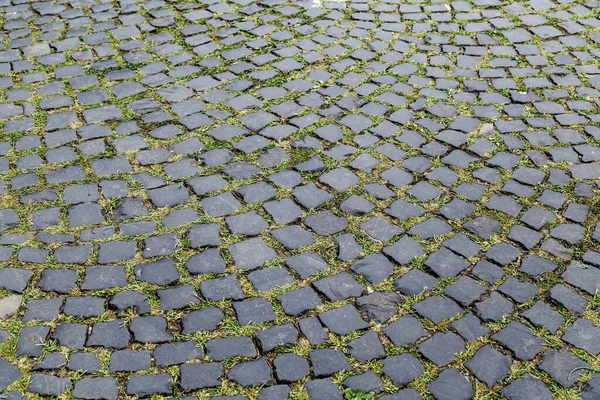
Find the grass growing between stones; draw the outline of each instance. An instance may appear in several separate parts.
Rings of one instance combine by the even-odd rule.
[[[342,352],[353,368],[331,374],[338,398],[366,400],[414,388],[423,399],[432,399],[441,372],[455,367],[472,388],[474,400],[511,398],[505,388],[530,374],[558,399],[577,399],[593,374],[587,371],[572,385],[564,388],[557,377],[539,368],[549,349],[565,349],[594,368],[600,368],[595,352],[568,342],[563,337],[580,318],[600,327],[598,296],[563,278],[572,260],[581,261],[598,247],[597,179],[576,179],[570,167],[575,164],[595,165],[595,159],[584,159],[580,144],[597,147],[598,118],[594,118],[598,94],[581,94],[577,89],[595,87],[598,75],[577,68],[597,65],[598,42],[590,39],[597,31],[598,6],[584,1],[538,8],[534,3],[489,5],[479,2],[400,4],[376,2],[329,2],[321,9],[281,2],[196,4],[187,2],[104,4],[65,9],[92,18],[81,25],[86,34],[48,26],[55,20],[72,20],[50,10],[50,20],[27,18],[22,20],[34,43],[46,43],[45,31],[58,33],[50,42],[83,35],[77,46],[63,52],[64,61],[46,63],[38,56],[23,57],[48,77],[32,82],[28,72],[9,71],[13,89],[27,89],[32,93],[26,101],[12,100],[7,89],[0,89],[1,102],[23,104],[32,109],[9,121],[32,119],[32,129],[9,132],[5,123],[0,139],[10,147],[3,156],[9,166],[0,172],[0,207],[16,211],[20,224],[6,231],[14,240],[2,238],[2,245],[15,251],[0,266],[34,271],[23,293],[23,306],[15,317],[0,321],[0,328],[12,335],[0,345],[0,355],[24,374],[6,389],[22,392],[29,398],[46,398],[29,387],[35,373],[70,379],[73,386],[91,374],[59,368],[50,372],[33,370],[42,357],[16,356],[21,329],[45,324],[52,330],[65,323],[95,324],[120,319],[125,327],[142,316],[133,307],[121,312],[107,302],[123,290],[144,294],[152,316],[163,316],[174,343],[191,340],[204,349],[213,339],[247,336],[255,341],[258,333],[276,325],[293,324],[298,330],[299,320],[356,304],[354,296],[333,300],[319,292],[322,303],[298,316],[288,313],[277,297],[301,288],[314,288],[316,282],[348,272],[364,290],[361,295],[394,291],[402,296],[396,312],[383,323],[368,319],[369,326],[340,336],[329,331],[326,344],[313,344],[300,332],[297,343],[260,354],[271,366],[278,355],[292,352],[308,360],[315,349],[335,349]],[[242,270],[231,253],[231,246],[250,238],[233,232],[228,217],[255,212],[269,225],[258,235],[278,256],[259,265],[260,270],[278,266],[288,271],[292,282],[268,291],[259,291],[247,276],[255,269]],[[462,338],[465,348],[443,367],[425,357],[419,346],[439,332],[463,336],[452,324],[464,317],[454,315],[436,324],[413,307],[435,297],[457,300],[464,311],[478,315],[489,332],[472,341]],[[71,226],[73,205],[66,202],[65,187],[75,184],[101,185],[104,180],[124,180],[129,198],[139,197],[149,212],[120,222],[110,218],[122,209],[121,198],[103,195],[93,202],[101,207],[104,222]],[[239,189],[264,181],[275,190],[270,202],[288,199],[300,203],[297,187],[312,183],[332,197],[314,208],[302,207],[302,215],[290,223],[278,223],[261,202],[243,202]],[[179,366],[156,367],[137,372],[142,375],[169,374],[173,382],[171,393],[151,393],[152,398],[238,396],[257,399],[265,382],[246,387],[227,377],[231,368],[255,358],[234,356],[223,361],[225,372],[221,387],[183,391]],[[231,298],[209,300],[200,289],[203,282],[234,273],[246,299],[266,298],[275,314],[275,320],[242,326]],[[253,152],[237,150],[244,137],[221,140],[212,136],[216,127],[241,126],[260,109],[277,116],[265,127],[292,126],[296,131]],[[221,94],[211,89],[195,91],[190,97],[204,102],[200,114],[213,119],[209,125],[189,129],[160,91],[212,75],[227,98],[211,100]],[[49,322],[22,321],[29,301],[68,297],[97,296],[106,300],[106,312],[90,317],[60,314]],[[85,115],[100,105],[81,102],[81,93],[93,89],[105,91],[108,103],[120,110],[121,118],[98,122],[110,128],[108,136],[82,138],[56,146],[48,145],[49,134],[63,128],[80,131],[90,124]],[[97,265],[108,244],[135,241],[135,255],[108,264],[124,267],[127,285],[96,290],[81,290],[89,266]],[[189,232],[195,225],[215,223],[219,228],[221,243],[216,246],[225,265],[225,272],[193,275],[185,263],[207,249],[193,247]],[[455,248],[451,254],[466,261],[468,266],[452,276],[437,276],[428,260],[434,253],[449,249],[448,241],[458,233],[465,234],[480,250],[466,258]],[[492,338],[513,322],[522,323],[544,346],[532,359],[520,360],[511,347]],[[510,360],[510,368],[488,387],[466,364],[488,344]],[[195,194],[188,175],[173,180],[165,166],[191,157],[201,176],[219,175],[227,183],[208,193]],[[541,239],[530,249],[510,235],[515,227],[526,226],[522,215],[534,206],[552,212],[554,219],[536,230]],[[138,279],[135,266],[167,258],[174,260],[178,277],[173,285],[160,285]],[[416,318],[428,334],[405,346],[395,346],[384,329],[407,314]],[[37,287],[43,270],[64,268],[78,272],[77,287],[64,295]],[[394,263],[391,273],[379,284],[350,269],[357,259],[381,253]],[[225,314],[215,331],[184,334],[181,325],[186,315],[212,306]],[[158,208],[149,193],[152,187],[137,174],[147,174],[186,191],[190,199]],[[423,367],[422,375],[396,386],[383,361],[403,354],[411,354]],[[126,392],[131,373],[108,373],[113,349],[87,346],[85,351],[97,354],[102,370],[90,376],[115,378],[119,387],[118,398],[134,398],[143,394]],[[385,358],[358,362],[349,349],[368,329],[375,332],[385,348]],[[179,309],[163,310],[159,290],[191,284],[199,295],[198,302]],[[522,315],[541,300],[565,318],[555,334]],[[286,263],[289,256],[316,252],[329,267],[305,278]],[[412,270],[437,278],[437,285],[414,295],[400,292],[396,282]],[[463,277],[470,277],[486,290],[473,304],[465,305],[446,293]],[[306,218],[329,210],[346,221],[347,227],[332,234],[320,234],[306,223]],[[311,234],[314,243],[289,250],[271,232],[292,225],[300,226]],[[241,206],[226,215],[209,215],[201,201],[233,192]],[[345,387],[346,378],[372,370],[383,380],[377,394]],[[506,188],[515,181],[518,167],[530,167],[545,174],[542,182],[517,186],[533,190],[527,197]],[[476,307],[494,293],[512,303],[514,311],[494,320]],[[281,188],[272,175],[292,170],[317,156],[323,167],[300,172],[301,183]],[[379,217],[402,231],[385,242],[372,237],[360,225]],[[401,263],[386,252],[398,239],[410,237],[423,251]],[[439,132],[451,128],[459,115],[478,119],[477,128],[453,131],[465,140],[457,145],[445,141]],[[322,179],[323,174],[346,167],[359,182],[340,192]],[[90,254],[81,264],[60,262],[56,255],[61,246],[92,245]],[[60,68],[81,65],[86,76],[96,76],[99,82],[77,87],[57,75]],[[541,112],[534,106],[541,100],[552,102],[587,122],[561,125],[558,115]],[[578,312],[550,293],[560,283],[586,301],[584,312]],[[512,279],[534,285],[536,293],[522,302],[512,298],[502,287]],[[523,260],[534,255],[554,263],[555,268],[538,276],[522,270]],[[70,98],[72,106],[41,109],[51,84],[63,85],[57,92]],[[132,170],[103,176],[94,162],[124,157]],[[361,253],[343,261],[335,238],[351,233]],[[465,224],[484,215],[500,224],[491,236],[482,235]],[[309,399],[309,384],[316,379],[313,373],[289,385],[292,399]],[[396,219],[389,210],[399,199],[422,208],[418,215]],[[148,257],[144,255],[153,238],[175,235],[174,246]],[[35,230],[37,214],[49,208],[60,208],[57,224]],[[460,219],[447,218],[442,211],[457,199],[475,208]],[[129,16],[141,18],[140,33],[122,40],[113,29],[131,25],[123,21]],[[356,195],[375,206],[368,212],[346,213],[343,204]],[[218,47],[205,55],[192,42],[191,25]],[[504,275],[492,280],[474,272],[477,262],[491,261]],[[129,237],[119,222],[134,223],[154,221],[155,229]],[[489,253],[502,243],[518,250],[518,256],[504,264]],[[78,352],[49,337],[43,345],[45,356],[56,351],[69,357]],[[51,183],[52,173],[79,166],[84,178]],[[158,86],[147,84],[152,64],[163,62],[167,82]],[[583,228],[582,237],[570,243],[555,230],[566,223]],[[22,197],[44,190],[57,190],[55,200],[27,204]],[[143,139],[144,147],[119,152],[117,142],[137,134]],[[427,182],[441,194],[423,201],[414,190],[415,184]],[[333,125],[340,129],[343,137],[332,142],[319,137],[315,130]],[[53,116],[72,111],[75,121],[60,128],[47,128]],[[42,263],[31,262],[18,254],[31,248],[50,251]],[[287,156],[276,165],[267,166],[261,157],[271,149],[282,149]],[[385,174],[393,168],[409,173],[412,182],[398,186]],[[164,218],[189,209],[199,217],[169,226]],[[73,236],[73,243],[40,242],[39,232]],[[521,208],[512,216],[490,205],[498,195],[502,206],[513,200]],[[566,209],[574,203],[589,208],[583,221],[574,221]],[[51,163],[48,154],[60,147],[72,150],[74,157]],[[203,147],[196,151],[174,151],[178,143],[197,138]],[[383,184],[392,194],[386,199],[365,190],[365,184]],[[143,152],[167,150],[167,157],[156,162],[141,162]],[[524,28],[533,33],[524,48],[509,32]],[[210,151],[231,151],[231,160],[211,165]],[[166,139],[150,133],[173,124],[182,132]],[[559,37],[545,37],[534,30],[540,25],[559,27]],[[159,344],[131,340],[128,350],[155,350]],[[370,126],[362,130],[343,120],[346,116],[365,117]],[[567,199],[558,207],[539,199],[549,191]],[[136,122],[140,131],[131,135],[118,133],[122,122]],[[142,92],[118,94],[122,83],[142,84]],[[115,227],[113,235],[84,241],[84,235]],[[540,145],[524,134],[545,133],[554,142]],[[3,43],[10,48],[21,34],[9,27]],[[102,43],[86,44],[86,35],[107,31]],[[353,154],[337,158],[332,151],[339,145],[351,146]],[[478,185],[484,189],[479,197],[461,189],[461,185]],[[556,128],[572,129],[583,140],[562,137]],[[456,181],[447,183],[432,173],[447,169]],[[251,23],[272,30],[255,36],[245,26]],[[261,94],[266,87],[286,90],[272,99]],[[383,153],[382,144],[403,152],[397,159]],[[411,110],[410,121],[395,120],[393,112]],[[516,101],[517,95],[530,91],[540,100]],[[440,103],[455,110],[448,117],[434,110]],[[39,144],[23,148],[23,138],[39,136]],[[496,172],[496,181],[478,175],[486,167]],[[556,125],[537,127],[535,118],[550,118]],[[314,86],[306,91],[293,89],[300,79]],[[211,18],[189,19],[192,11],[208,12]],[[288,71],[279,62],[293,60],[301,65]],[[444,222],[444,228],[423,228],[434,219]],[[581,58],[571,63],[559,58],[577,52]],[[143,52],[150,57],[140,63],[127,61]],[[517,156],[517,163],[504,165],[501,156]],[[318,116],[309,126],[301,125],[300,117]],[[588,103],[591,109],[578,109],[571,99]],[[248,95],[261,102],[239,107]],[[524,127],[504,128],[501,122],[518,122]],[[548,80],[549,86],[537,86],[531,77]],[[464,57],[466,53],[479,58],[472,67]],[[368,105],[384,107],[382,113],[369,113]],[[56,396],[73,399],[73,387]],[[584,38],[586,45],[571,44],[572,36]],[[576,76],[580,84],[570,84],[562,75]],[[14,19],[7,13],[0,21],[6,27]],[[189,74],[177,75],[182,66],[194,69]],[[411,163],[417,160],[428,163],[423,170]],[[24,177],[36,182],[18,188]],[[14,293],[0,288],[0,299]],[[241,164],[238,174],[226,168]],[[443,146],[440,153],[426,144]],[[258,173],[244,175],[253,165]],[[526,17],[545,19],[532,24]],[[374,164],[363,168],[361,158]],[[551,91],[567,93],[557,99]],[[470,102],[460,95],[474,95]],[[592,195],[578,195],[588,188]],[[531,56],[546,57],[546,63]]]

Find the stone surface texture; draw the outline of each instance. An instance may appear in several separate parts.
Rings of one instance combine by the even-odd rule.
[[[509,399],[599,399],[600,383],[585,367],[600,369],[600,310],[597,299],[600,277],[600,0],[0,0],[0,398],[152,399]]]

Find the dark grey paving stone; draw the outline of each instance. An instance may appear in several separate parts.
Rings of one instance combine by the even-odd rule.
[[[122,320],[113,320],[115,321],[103,322],[98,322],[93,325],[91,332],[86,342],[86,346],[97,346],[107,348],[121,349],[126,348],[129,344],[130,338],[130,334],[128,329]]]
[[[258,324],[275,321],[277,318],[270,302],[266,299],[258,298],[260,299],[247,300],[239,302],[235,302],[233,305],[238,321],[242,326],[250,324]]]
[[[102,367],[96,354],[92,353],[78,352],[80,353],[75,353],[70,356],[69,361],[67,365],[67,369],[74,371],[80,371],[86,373],[97,373],[101,371]]]
[[[411,315],[404,315],[396,321],[389,325],[383,329],[384,334],[390,339],[395,346],[400,347],[415,344],[417,340],[427,335],[427,332],[420,321]]]
[[[300,218],[303,214],[302,209],[295,203],[289,199],[283,199],[279,201],[268,202],[263,205],[265,210],[273,219],[277,224],[288,224],[295,221]]]
[[[87,331],[88,329],[87,325],[75,323],[64,323],[57,326],[54,330],[51,337],[57,341],[62,346],[68,347],[69,349],[82,350],[86,342]]]
[[[230,192],[226,192],[217,196],[207,198],[201,201],[202,207],[207,214],[213,217],[221,217],[225,215],[228,215],[240,209],[242,205],[233,196]]]
[[[338,248],[337,258],[342,261],[348,261],[353,260],[359,257],[362,251],[362,248],[356,240],[355,236],[352,234],[344,234],[337,236],[334,240]]]
[[[358,375],[350,376],[344,380],[343,385],[354,391],[359,391],[367,393],[371,392],[378,393],[382,391],[384,384],[380,377],[376,373],[372,371],[368,371]]]
[[[563,336],[563,340],[571,344],[576,347],[595,355],[600,352],[593,338],[597,333],[598,328],[591,322],[585,319],[579,318],[570,326],[566,330]]]
[[[402,229],[380,217],[373,217],[359,226],[365,232],[372,238],[382,242],[386,242],[390,240],[396,236],[403,233]]]
[[[590,400],[597,396],[599,392],[598,389],[598,379],[596,376],[589,381],[587,383],[583,388],[581,392],[581,396],[582,400]]]
[[[522,245],[529,250],[533,249],[541,240],[543,235],[533,230],[519,225],[515,225],[511,230],[508,236],[508,238]]]
[[[193,192],[200,196],[206,194],[217,191],[221,189],[229,182],[216,173],[215,175],[201,176],[186,180],[186,184],[190,186]]]
[[[229,164],[223,168],[223,172],[229,176],[236,181],[247,179],[254,177],[260,174],[261,170],[259,168],[248,162],[242,161],[237,162],[233,162]]]
[[[147,316],[145,317],[140,317],[132,319],[129,328],[134,336],[134,340],[143,343],[161,343],[169,341],[174,337],[167,331],[167,322],[165,318],[161,316]]]
[[[159,256],[172,255],[179,247],[177,243],[179,238],[177,234],[168,234],[164,235],[150,237],[144,240],[144,245],[142,255],[145,258],[149,258]]]
[[[551,222],[556,218],[555,214],[550,211],[534,206],[527,210],[522,216],[520,220],[534,229],[537,230],[541,229],[543,226]]]
[[[482,239],[486,240],[493,236],[497,234],[501,231],[501,224],[497,221],[490,217],[483,215],[485,216],[478,217],[468,222],[463,225],[468,231],[478,236]]]
[[[475,315],[468,313],[461,318],[451,323],[451,325],[463,338],[469,342],[477,341],[480,337],[485,336],[489,331],[489,329],[481,323],[481,322]]]
[[[464,342],[460,337],[451,332],[445,333],[436,333],[430,338],[420,343],[418,347],[420,353],[424,355],[425,357],[439,366],[445,366],[452,362],[458,354],[465,350]]]
[[[230,161],[233,157],[233,153],[226,149],[217,148],[206,152],[201,154],[199,157],[207,166],[213,167],[223,165]]]
[[[262,400],[270,400],[285,399],[289,399],[291,392],[290,388],[286,385],[275,385],[269,387],[263,388],[259,393],[257,399]]]
[[[474,375],[478,379],[485,383],[489,387],[496,386],[497,382],[503,379],[508,375],[511,362],[510,358],[504,355],[488,345],[486,345],[477,352],[473,358],[465,363],[465,365]]]
[[[224,273],[226,269],[226,265],[219,249],[209,248],[200,253],[193,256],[189,259],[185,265],[189,272],[193,274],[213,274]]]
[[[173,310],[182,309],[192,305],[200,303],[200,297],[192,285],[183,285],[179,287],[161,290],[157,290],[157,294],[160,299],[160,310]]]
[[[312,345],[324,344],[329,337],[327,333],[324,329],[321,323],[317,317],[308,317],[299,320],[298,323],[300,329],[304,335]]]
[[[578,370],[569,375],[569,374],[573,369],[582,367],[589,368],[589,364],[572,354],[566,349],[554,350],[556,349],[549,349],[544,354],[539,369],[547,373],[557,382],[564,387],[570,387],[578,380],[585,370]]]
[[[63,201],[68,204],[75,204],[89,202],[94,202],[100,199],[100,195],[98,191],[98,186],[94,184],[86,184],[82,185],[72,185],[65,187],[63,194]]]
[[[255,288],[257,290],[262,292],[272,290],[278,287],[282,287],[293,283],[294,279],[284,268],[278,267],[271,267],[269,268],[262,268],[252,272],[247,276],[249,280]]]
[[[562,243],[555,239],[547,238],[542,244],[541,249],[547,252],[560,259],[569,261],[573,256],[574,251],[569,247],[564,246]]]
[[[63,309],[64,315],[80,317],[84,318],[96,316],[101,316],[105,311],[105,302],[103,298],[95,296],[81,296],[77,297],[67,297]]]
[[[314,290],[309,287],[303,287],[303,288],[290,291],[277,297],[281,304],[285,313],[292,316],[298,316],[307,311],[312,310],[321,305],[322,301]]]
[[[19,379],[23,376],[19,369],[17,367],[10,363],[2,357],[0,357],[0,367],[2,372],[0,382],[0,388],[2,391]]]
[[[172,394],[173,390],[172,386],[173,384],[171,375],[167,373],[160,373],[158,374],[145,375],[137,374],[131,375],[127,383],[126,392],[130,395],[135,395],[141,397],[145,397],[157,394],[165,394],[167,395]]]
[[[318,378],[326,377],[332,375],[337,372],[345,370],[351,372],[352,368],[345,356],[341,351],[332,349],[318,349],[311,351],[310,356],[309,354],[315,377]]]
[[[32,374],[28,391],[43,396],[59,396],[72,387],[71,382],[69,378],[60,378],[52,375],[36,374]]]
[[[44,370],[48,371],[55,370],[62,368],[66,363],[66,359],[65,355],[57,352],[47,353],[41,361],[36,364],[33,368],[33,370]]]
[[[126,236],[136,236],[151,233],[156,230],[156,223],[152,221],[141,221],[137,222],[134,222],[119,224],[119,230]]]
[[[137,197],[123,199],[115,209],[113,209],[108,217],[116,221],[124,221],[131,218],[141,217],[149,215],[148,209],[144,203],[141,198]]]
[[[8,267],[0,270],[0,287],[19,293],[23,292],[34,273],[34,271],[17,268]]]
[[[175,282],[179,279],[179,274],[172,259],[167,258],[158,261],[135,265],[134,274],[137,280],[145,281],[152,284],[163,285],[169,284]]]
[[[262,238],[253,238],[231,245],[228,249],[234,260],[236,267],[241,270],[250,270],[255,269],[277,258],[277,254],[274,249],[268,246]]]
[[[383,372],[397,387],[403,387],[422,375],[424,371],[422,364],[414,357],[412,355],[405,353],[406,354],[388,357],[382,361],[384,365]]]
[[[207,362],[205,363],[184,364],[180,367],[181,375],[181,379],[180,386],[186,391],[215,387],[221,386],[224,370],[223,365],[219,362]]]
[[[281,228],[271,231],[271,233],[275,239],[285,246],[289,250],[293,250],[297,249],[301,247],[308,246],[312,245],[315,241],[311,233],[297,226],[289,226],[287,227]]]
[[[265,385],[269,386],[273,383],[272,378],[272,372],[268,362],[264,359],[257,359],[259,360],[240,363],[231,368],[228,373],[228,378],[244,387]]]
[[[359,311],[368,319],[377,321],[380,323],[384,323],[398,313],[398,306],[401,302],[401,298],[396,293],[390,292],[374,292],[374,293],[363,296],[356,299],[356,305]]]
[[[197,346],[195,341],[185,341],[187,342],[173,343],[168,343],[157,346],[154,350],[153,355],[155,362],[157,366],[166,366],[182,364],[189,360],[203,359],[205,354],[201,347]]]
[[[208,357],[216,361],[220,361],[234,357],[254,357],[257,355],[257,351],[250,337],[242,336],[234,337],[214,339],[207,341],[206,345],[206,349]]]
[[[121,316],[125,310],[132,308],[140,315],[150,313],[151,310],[147,296],[139,292],[135,291],[123,291],[114,295],[110,301],[110,305],[118,309]]]
[[[541,400],[550,399],[553,397],[551,392],[543,382],[529,374],[525,374],[519,379],[502,389],[501,393],[508,399],[513,400],[532,398]]]
[[[220,228],[218,224],[201,224],[197,225],[193,225],[190,229],[189,236],[191,243],[192,248],[199,248],[207,246],[218,246],[222,244],[222,240],[220,236]]]
[[[334,196],[326,191],[317,187],[314,183],[309,183],[309,184],[302,186],[296,188],[292,193],[294,197],[300,204],[306,208],[311,209],[316,208],[324,204],[333,198]]]
[[[50,208],[32,212],[31,214],[33,225],[33,230],[42,230],[48,228],[52,226],[58,226],[60,223],[60,215],[61,209],[57,207],[53,207],[55,208]]]
[[[284,162],[290,159],[290,157],[286,150],[280,147],[273,147],[260,155],[258,159],[259,164],[265,167],[272,168],[280,165]]]
[[[160,208],[168,206],[174,206],[185,203],[189,200],[189,193],[184,187],[172,185],[159,188],[148,190],[148,195],[151,201],[154,206]]]
[[[424,264],[442,278],[451,278],[456,276],[466,269],[469,265],[468,261],[445,248],[442,248],[429,256]]]
[[[357,330],[368,328],[369,324],[365,321],[362,318],[356,309],[350,305],[327,311],[319,315],[319,318],[324,325],[328,328],[330,332],[340,335],[344,335]]]
[[[286,260],[286,265],[297,273],[303,280],[321,271],[329,270],[329,266],[323,258],[316,253],[312,252],[288,257]]]
[[[118,387],[116,380],[108,377],[85,377],[75,383],[72,394],[76,398],[95,400],[96,399],[113,400],[117,399]]]
[[[346,218],[337,216],[329,211],[321,211],[321,212],[308,216],[302,221],[318,235],[322,236],[331,235],[345,230],[348,226],[348,222]]]
[[[525,303],[537,294],[538,290],[536,286],[530,283],[526,282],[522,282],[512,277],[510,277],[498,288],[500,292],[509,296],[515,301],[519,303]]]
[[[86,268],[86,275],[81,287],[82,290],[100,290],[108,288],[115,288],[127,286],[127,279],[124,267],[120,266],[91,266]]]
[[[119,241],[117,242],[109,242],[101,244],[98,259],[98,263],[103,264],[116,263],[119,261],[125,261],[134,258],[137,251],[137,242],[133,241]]]
[[[17,260],[23,262],[38,264],[43,264],[46,260],[50,254],[50,250],[39,249],[31,247],[22,247],[17,254]]]
[[[546,328],[549,332],[553,334],[561,327],[565,320],[563,316],[557,311],[551,308],[549,305],[542,301],[538,301],[535,305],[521,314],[533,324],[538,327]]]
[[[479,201],[483,196],[487,189],[487,187],[483,185],[475,183],[470,184],[464,183],[457,186],[454,190],[455,192],[465,197],[471,201]]]
[[[558,284],[553,287],[549,291],[551,299],[555,302],[561,305],[574,314],[579,315],[583,313],[586,309],[588,304],[588,300],[573,290],[562,284]]]
[[[472,385],[455,367],[441,372],[437,379],[427,386],[429,391],[438,399],[462,399],[466,400],[471,398],[474,394]]]
[[[228,275],[223,277],[202,281],[200,285],[200,293],[207,299],[213,301],[220,301],[225,299],[240,300],[244,299],[246,297],[243,291],[239,281],[235,275]]]
[[[496,265],[486,260],[482,260],[477,263],[472,270],[472,273],[480,279],[489,283],[493,284],[503,277],[504,273],[502,269]]]
[[[399,264],[401,265],[410,263],[413,259],[426,254],[424,249],[418,242],[408,236],[404,236],[390,246],[385,247],[383,250],[384,253],[390,257]]]
[[[318,280],[312,283],[317,291],[327,297],[329,301],[345,300],[351,297],[358,297],[367,289],[349,274],[342,272],[342,273]]]
[[[115,175],[132,172],[132,167],[126,157],[120,156],[120,157],[101,159],[96,160],[92,162],[92,167],[97,176],[104,177]]]
[[[476,314],[485,321],[498,321],[514,312],[514,307],[512,303],[497,292],[494,291],[490,293],[489,297],[475,304]]]
[[[297,355],[288,353],[289,354],[282,354],[276,357],[273,361],[273,365],[277,381],[283,383],[292,383],[300,380],[309,375],[310,371],[308,362],[303,358]]]
[[[41,300],[31,300],[27,302],[25,315],[23,317],[23,321],[26,322],[34,320],[49,322],[57,318],[60,312],[61,307],[63,302],[59,297],[55,299]]]
[[[75,227],[91,225],[96,225],[105,222],[105,219],[102,213],[102,207],[98,204],[79,204],[74,206],[69,209],[69,227]]]
[[[444,288],[444,293],[465,306],[469,306],[481,297],[486,292],[487,288],[471,278],[462,275],[458,280]]]
[[[344,192],[359,182],[359,178],[355,175],[348,169],[343,167],[324,173],[320,178],[320,182],[324,183],[331,187],[335,190],[339,192]]]
[[[513,321],[510,324],[491,337],[511,350],[516,358],[523,360],[531,360],[541,351],[544,344],[543,340],[536,336],[523,324],[519,322]]]
[[[315,379],[310,381],[306,383],[306,388],[311,399],[317,400],[321,399],[342,400],[343,398],[342,393],[336,384],[334,384],[331,378],[326,378],[322,379]]]
[[[276,193],[274,189],[270,185],[265,182],[259,182],[242,186],[235,191],[241,196],[246,203],[253,204],[264,202],[270,200],[274,197]]]
[[[584,223],[587,219],[589,211],[589,207],[585,205],[581,204],[574,203],[570,203],[565,211],[564,216],[569,219],[575,222],[580,223]]]
[[[430,297],[414,305],[413,307],[417,313],[429,319],[433,322],[437,324],[446,319],[450,319],[465,312],[458,304],[451,300],[440,296],[433,296],[435,297]]]
[[[573,286],[583,290],[588,293],[593,295],[596,291],[595,287],[600,283],[599,279],[600,277],[598,272],[600,272],[597,268],[576,262],[572,262],[561,276],[568,283]]]
[[[392,275],[394,268],[393,264],[384,256],[381,254],[373,254],[355,262],[351,267],[352,271],[363,276],[373,284],[380,284]]]
[[[222,310],[217,307],[207,307],[199,310],[190,312],[183,317],[182,322],[183,327],[182,331],[184,334],[188,334],[206,331],[211,332],[216,329],[225,316]]]
[[[428,274],[418,269],[412,269],[394,281],[394,287],[402,294],[412,296],[418,295],[418,294],[431,291],[434,288],[439,285],[439,280]]]
[[[376,332],[371,329],[360,337],[349,342],[349,351],[352,357],[361,363],[364,362],[385,357],[385,350]]]
[[[277,325],[261,331],[257,331],[256,334],[259,346],[262,352],[269,352],[280,346],[294,346],[298,340],[299,333],[292,323],[287,323],[289,324]]]

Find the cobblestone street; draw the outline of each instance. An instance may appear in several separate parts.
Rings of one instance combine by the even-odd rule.
[[[600,1],[576,0],[451,0],[305,1],[263,0],[0,0],[0,399],[40,399],[397,400],[600,400],[600,365],[600,105]]]

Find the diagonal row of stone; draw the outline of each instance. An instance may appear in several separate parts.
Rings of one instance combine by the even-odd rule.
[[[600,397],[600,382],[578,367],[598,368],[600,323],[595,296],[600,286],[600,221],[598,217],[600,114],[600,1],[571,0],[502,2],[498,0],[342,2],[231,1],[95,0],[48,1],[0,0],[3,46],[0,56],[0,392],[10,399],[56,396],[87,399],[146,398],[284,399],[288,398],[343,399],[371,392],[383,400],[501,398]]]

